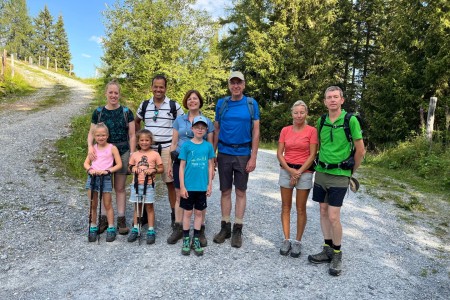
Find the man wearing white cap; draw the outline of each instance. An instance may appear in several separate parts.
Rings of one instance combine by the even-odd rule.
[[[260,130],[259,111],[258,104],[254,99],[243,94],[245,87],[245,79],[243,74],[238,71],[232,71],[228,80],[228,85],[231,95],[219,100],[216,106],[214,141],[214,150],[218,149],[217,161],[218,165],[221,195],[221,210],[222,216],[220,233],[216,234],[213,240],[216,243],[223,243],[226,239],[231,237],[231,247],[241,248],[242,244],[242,233],[243,221],[246,205],[246,192],[249,173],[255,170],[257,154],[259,143]],[[234,225],[232,231],[230,218],[231,214],[232,206],[231,196],[233,183],[235,186],[235,192],[236,196]]]

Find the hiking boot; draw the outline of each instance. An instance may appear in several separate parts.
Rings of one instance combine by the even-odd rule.
[[[231,237],[231,223],[229,222],[221,221],[221,229],[219,233],[215,235],[213,241],[220,244],[222,243],[227,239]]]
[[[280,248],[280,254],[286,256],[287,256],[289,252],[291,249],[291,241],[287,239],[285,239],[282,244]]]
[[[139,233],[139,232],[138,228],[133,227],[129,235],[127,240],[129,241],[127,242],[135,242],[137,240]]]
[[[155,242],[156,234],[154,230],[153,229],[149,229],[147,232],[147,244],[154,244]]]
[[[98,232],[98,228],[96,227],[90,227],[88,237],[88,241],[91,242],[95,242],[97,240]]]
[[[300,256],[301,252],[301,242],[296,240],[294,240],[291,245],[291,251],[290,256],[296,258],[298,258]]]
[[[126,220],[125,216],[120,216],[122,217],[117,217],[117,225],[119,233],[119,234],[124,235],[125,235],[129,233],[129,229],[126,224]]]
[[[233,230],[231,240],[231,246],[236,248],[240,248],[242,245],[242,230],[243,224],[236,224],[236,222],[233,226]]]
[[[317,264],[327,263],[331,262],[333,251],[333,250],[330,246],[326,245],[324,245],[323,248],[323,250],[319,253],[313,255],[309,255],[308,258],[309,262]]]
[[[173,230],[171,234],[167,239],[167,243],[170,244],[176,244],[178,240],[182,239],[183,237],[183,232],[181,223],[175,223],[173,227]]]
[[[201,245],[198,237],[194,237],[192,244],[192,247],[194,251],[195,255],[200,256],[202,256],[204,252],[204,250]]]
[[[190,237],[184,237],[183,239],[182,250],[183,251],[181,251],[183,255],[190,255],[191,248],[190,241]]]
[[[336,252],[333,251],[332,258],[329,269],[329,274],[334,276],[338,276],[341,274],[342,268],[342,251]]]
[[[107,218],[105,215],[101,215],[100,220],[99,229],[98,234],[100,234],[104,232],[108,227],[108,223]]]
[[[200,233],[199,238],[201,247],[206,247],[207,245],[207,241],[205,233],[205,225],[201,225]]]
[[[113,242],[116,238],[116,231],[115,227],[108,227],[107,231],[106,232],[106,242]]]

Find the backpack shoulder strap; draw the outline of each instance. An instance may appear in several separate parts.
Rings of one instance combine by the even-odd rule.
[[[223,98],[222,104],[219,110],[219,124],[225,112],[228,107],[228,102],[231,98],[231,96],[230,96],[226,98]]]
[[[100,119],[101,121],[101,117],[104,107],[105,106],[101,106],[97,107],[97,116],[98,114],[97,119],[97,124],[101,122]]]
[[[177,111],[176,104],[174,100],[169,100],[170,110],[171,115],[172,113],[173,119],[174,121],[177,117]]]
[[[122,106],[123,114],[127,129],[128,129],[129,125],[128,122],[129,124],[128,119],[128,114],[129,108],[124,106]]]
[[[254,115],[254,102],[253,104],[254,99],[250,97],[247,97],[247,104],[248,108],[251,118],[252,123],[253,125]]]
[[[320,133],[325,123],[327,114],[324,114],[321,116],[320,123],[318,131],[318,135],[320,138]]]
[[[350,118],[355,114],[348,112],[347,112],[344,118],[344,122],[343,126],[348,142],[352,142],[353,139],[352,138],[350,128],[349,122],[350,124]]]
[[[145,123],[145,115],[149,102],[149,100],[146,100],[142,102],[142,109],[141,114],[142,112],[142,119]]]

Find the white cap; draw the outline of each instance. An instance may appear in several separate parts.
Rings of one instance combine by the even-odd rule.
[[[234,78],[237,78],[243,81],[245,81],[244,76],[240,71],[235,71],[231,72],[231,73],[228,79],[228,81],[229,81]]]

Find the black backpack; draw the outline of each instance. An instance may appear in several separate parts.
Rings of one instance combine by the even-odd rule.
[[[177,117],[177,112],[176,105],[174,100],[169,100],[170,109],[170,113],[172,114],[174,121]],[[150,100],[144,100],[142,104],[142,119],[145,123],[145,114]]]

